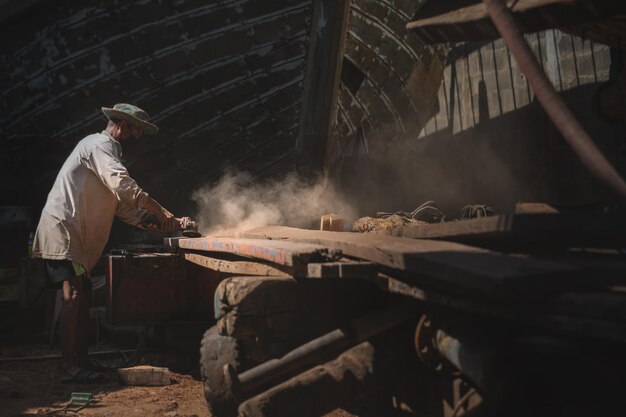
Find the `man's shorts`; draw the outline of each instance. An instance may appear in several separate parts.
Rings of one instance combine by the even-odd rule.
[[[50,260],[49,258],[46,262],[47,279],[50,286],[54,288],[62,288],[64,281],[80,276],[87,276],[81,266],[68,260]]]

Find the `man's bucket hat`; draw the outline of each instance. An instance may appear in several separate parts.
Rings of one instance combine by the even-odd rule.
[[[102,111],[109,120],[125,120],[131,124],[142,128],[145,134],[151,134],[156,133],[160,130],[157,126],[149,122],[149,116],[147,112],[133,105],[122,103],[118,103],[112,108],[102,107]]]

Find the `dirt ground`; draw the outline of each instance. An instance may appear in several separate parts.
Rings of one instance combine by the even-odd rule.
[[[192,362],[195,358],[170,352],[153,352],[134,359],[135,364],[142,365],[166,366],[170,371],[171,385],[156,387],[133,387],[120,385],[114,369],[104,370],[102,382],[91,384],[60,383],[60,358],[12,360],[7,358],[57,355],[58,351],[51,351],[44,347],[29,346],[6,349],[0,355],[0,416],[12,417],[37,415],[60,416],[137,417],[153,416],[170,417],[210,417],[205,402],[197,368]],[[97,358],[99,364],[108,367],[119,367],[133,359],[130,354],[125,357],[120,353]],[[68,404],[73,392],[87,392],[92,394],[93,401],[83,409]],[[326,417],[349,417],[354,416],[343,410],[336,410]]]
[[[36,360],[0,361],[0,416],[22,416],[37,415],[62,416],[71,415],[108,417],[129,416],[203,417],[209,416],[202,392],[202,386],[196,369],[191,368],[186,372],[170,372],[171,385],[159,387],[133,387],[120,385],[115,369],[103,369],[103,381],[92,384],[60,383],[60,359],[40,359]],[[181,367],[180,358],[177,354],[159,352],[144,355],[133,362],[137,364],[148,364],[176,369]],[[122,366],[133,359],[130,354],[124,357],[121,353],[98,357],[98,365],[111,368]],[[67,405],[73,392],[87,392],[92,394],[93,402],[79,411],[75,406]],[[20,351],[29,351],[29,356],[48,356],[58,354],[54,351],[42,351],[31,347]],[[12,348],[14,353],[10,356],[15,357],[16,348]]]

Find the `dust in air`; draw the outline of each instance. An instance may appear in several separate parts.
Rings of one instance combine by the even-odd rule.
[[[246,172],[229,172],[215,184],[208,185],[194,192],[192,197],[198,208],[197,218],[202,235],[214,235],[226,231],[243,230],[270,225],[279,225],[306,228],[318,228],[321,215],[332,213],[339,215],[346,219],[346,224],[357,217],[356,211],[336,190],[331,184],[323,180],[310,184],[299,179],[296,174],[291,174],[280,180],[268,180],[260,181]]]

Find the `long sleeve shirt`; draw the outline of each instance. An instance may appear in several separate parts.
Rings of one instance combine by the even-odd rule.
[[[63,165],[47,198],[35,235],[33,245],[33,256],[48,259],[65,259],[81,264],[88,272],[95,266],[107,242],[115,215],[125,222],[134,225],[140,224],[147,214],[146,210],[140,209],[148,196],[129,175],[121,160],[122,149],[120,144],[107,131],[84,137],[76,146]]]

